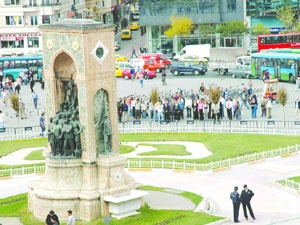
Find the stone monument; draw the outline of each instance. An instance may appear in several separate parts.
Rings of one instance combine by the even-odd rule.
[[[58,214],[64,215],[67,209],[72,209],[77,219],[88,221],[111,213],[119,218],[136,213],[127,209],[118,214],[118,209],[113,212],[109,208],[116,208],[116,202],[123,202],[140,201],[144,194],[133,189],[139,185],[124,172],[126,159],[119,154],[118,143],[119,145],[117,119],[114,44],[114,27],[90,20],[71,20],[67,19],[51,25],[44,25],[40,27],[43,34],[43,61],[45,80],[46,104],[46,116],[48,120],[48,147],[49,153],[46,159],[46,170],[43,178],[30,185],[29,198],[29,208],[37,218],[44,219],[51,208]]]

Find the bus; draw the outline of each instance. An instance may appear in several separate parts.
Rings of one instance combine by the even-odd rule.
[[[300,48],[300,33],[290,33],[286,34],[266,34],[258,35],[257,40],[257,47],[258,52],[259,52],[264,49],[271,49],[290,48]]]
[[[43,65],[42,59],[42,55],[39,55],[35,56],[30,56],[10,57],[0,57],[0,76],[6,77],[12,80],[13,81],[17,79],[18,78],[21,71],[27,72],[28,68],[32,69],[33,72],[35,76],[35,79],[40,79],[42,75]]]
[[[284,81],[288,81],[294,83],[299,73],[300,67],[300,54],[286,53],[277,53],[269,52],[271,53],[265,52],[267,53],[253,53],[251,56],[251,72],[252,76],[263,78],[264,70],[268,70],[270,74],[270,78],[279,80]]]

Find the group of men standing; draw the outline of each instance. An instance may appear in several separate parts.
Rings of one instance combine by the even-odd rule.
[[[236,186],[235,185],[234,190],[230,195],[231,201],[232,199],[233,207],[234,223],[238,223],[240,222],[239,219],[238,221],[240,204],[242,204],[243,208],[244,216],[246,220],[248,220],[247,207],[253,220],[256,220],[250,202],[255,193],[249,189],[248,188],[246,184],[243,187],[243,191],[241,192],[241,196],[238,192],[238,187]]]

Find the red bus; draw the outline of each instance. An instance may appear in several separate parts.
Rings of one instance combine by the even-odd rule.
[[[287,48],[300,48],[300,33],[288,33],[286,34],[266,34],[258,35],[257,39],[258,51],[259,52],[264,49],[268,49]]]

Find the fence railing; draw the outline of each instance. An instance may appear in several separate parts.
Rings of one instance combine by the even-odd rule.
[[[132,168],[137,168],[141,169],[145,168],[156,169],[169,169],[188,170],[196,172],[199,171],[208,171],[232,166],[244,163],[260,160],[277,156],[280,156],[298,152],[299,144],[294,146],[289,146],[285,148],[281,148],[274,150],[265,151],[257,153],[249,154],[212,162],[208,163],[198,163],[194,162],[192,163],[179,161],[157,160],[145,160],[133,159],[127,160],[125,167],[129,169]],[[13,168],[0,170],[0,177],[7,176],[21,175],[25,174],[34,173],[41,173],[45,171],[45,166],[34,166],[32,167]]]
[[[119,133],[130,133],[153,132],[214,132],[237,133],[269,134],[286,135],[300,135],[300,121],[290,121],[260,120],[253,120],[233,121],[223,120],[219,122],[215,122],[211,120],[204,121],[194,120],[185,120],[168,123],[164,121],[158,122],[146,120],[134,120],[126,123],[119,123],[118,127]],[[29,126],[27,127],[14,127],[0,128],[0,140],[12,140],[17,139],[39,137],[42,129],[38,126]]]
[[[295,180],[284,179],[283,180],[279,180],[276,182],[287,187],[293,188],[294,189],[298,191],[300,191],[300,183],[293,181]]]

